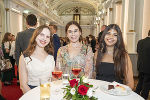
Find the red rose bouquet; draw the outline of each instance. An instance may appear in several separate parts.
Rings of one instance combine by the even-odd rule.
[[[94,91],[91,89],[93,86],[94,85],[91,85],[86,82],[85,83],[86,78],[82,77],[81,76],[80,81],[76,80],[77,79],[68,80],[70,85],[69,85],[64,88],[64,92],[65,94],[64,99],[69,100],[99,100],[93,96],[92,95]]]

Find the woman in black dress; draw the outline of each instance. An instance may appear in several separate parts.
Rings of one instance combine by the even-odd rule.
[[[2,41],[2,48],[4,56],[4,59],[9,59],[11,62],[11,57],[9,55],[11,47],[11,43],[10,43],[12,36],[12,34],[8,32],[7,33],[6,32]],[[13,80],[12,70],[10,69],[11,70],[7,70],[3,72],[2,73],[2,81],[4,84],[5,85],[11,85],[11,81]]]
[[[102,36],[99,42],[99,48],[97,52],[95,54],[96,73],[96,79],[111,82],[115,81],[120,83],[128,85],[129,87],[133,89],[134,85],[133,74],[132,70],[132,66],[131,61],[127,52],[125,49],[125,46],[123,40],[122,33],[118,25],[114,24],[110,24],[104,31]]]

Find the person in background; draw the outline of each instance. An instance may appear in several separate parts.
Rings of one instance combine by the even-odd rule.
[[[81,71],[80,75],[83,74],[87,77],[90,78],[91,78],[92,74],[93,62],[94,61],[90,59],[93,59],[93,54],[92,50],[90,46],[87,46],[81,43],[80,37],[82,34],[82,30],[79,24],[75,21],[71,21],[69,22],[68,22],[65,28],[65,30],[66,34],[69,39],[70,42],[66,46],[60,47],[58,51],[57,56],[56,68],[64,67],[68,70],[71,70],[72,65],[80,66],[82,69],[82,73]],[[59,66],[60,65],[62,66]]]
[[[1,75],[1,70],[0,72],[0,100],[5,100],[5,99],[2,95],[2,88]],[[0,58],[1,60],[3,56],[4,57],[3,51],[0,45]]]
[[[15,58],[17,66],[19,65],[19,58],[22,53],[27,49],[29,42],[30,38],[31,38],[34,31],[37,25],[37,19],[35,15],[33,14],[29,14],[31,15],[28,15],[26,19],[26,23],[27,29],[23,31],[18,33],[16,38],[15,45]],[[19,80],[18,74],[17,76],[17,80]]]
[[[95,53],[96,49],[95,51],[96,41],[96,40],[94,36],[93,35],[89,35],[89,38],[91,45],[93,53]]]
[[[90,46],[90,43],[89,36],[86,36],[86,45],[89,46]]]
[[[15,57],[17,65],[19,64],[19,58],[21,54],[22,53],[27,49],[29,42],[30,38],[31,38],[33,33],[37,26],[37,19],[35,15],[33,14],[29,14],[31,15],[28,15],[26,19],[26,23],[27,29],[24,31],[17,33],[17,35],[15,45],[16,46],[15,49]]]
[[[125,51],[125,46],[123,40],[122,33],[118,25],[114,24],[110,24],[104,31],[102,36],[99,42],[99,50],[95,53],[95,57],[96,73],[96,79],[111,82],[115,81],[120,83],[128,85],[132,90],[134,87],[133,73],[132,68],[132,64],[128,54],[126,50]]]
[[[29,90],[34,88],[40,85],[40,79],[48,80],[52,75],[51,74],[54,69],[55,65],[55,63],[54,59],[52,55],[53,55],[53,48],[50,41],[50,30],[48,26],[43,25],[39,27],[34,31],[34,32],[29,43],[29,45],[28,47],[23,53],[20,57],[19,64],[19,73],[20,87],[24,93],[28,92]]]
[[[9,55],[10,57],[13,68],[12,69],[13,77],[16,78],[15,73],[15,37],[16,36],[12,35],[11,42],[11,47]]]
[[[4,56],[4,59],[9,59],[11,62],[11,57],[9,55],[11,47],[11,43],[9,42],[11,42],[12,34],[8,32],[7,33],[6,32],[2,41],[2,48]],[[11,81],[13,80],[12,71],[13,70],[7,70],[3,72],[2,73],[2,82],[4,82],[4,85],[11,85],[12,84]]]
[[[139,68],[137,68],[139,72],[139,79],[135,92],[142,96],[145,100],[149,99],[148,98],[150,87],[150,31],[149,29],[148,35],[147,37],[139,41],[138,40],[137,48],[138,58],[137,67]]]
[[[101,31],[98,35],[98,40],[99,42],[101,37],[103,33],[103,32],[107,26],[108,25],[104,25],[101,27]]]
[[[53,39],[52,43],[53,41],[54,51],[54,56],[55,62],[57,57],[57,52],[58,50],[61,46],[60,40],[58,35],[57,34],[57,26],[56,25],[52,25],[50,24],[49,26],[51,30],[52,36],[52,41]]]

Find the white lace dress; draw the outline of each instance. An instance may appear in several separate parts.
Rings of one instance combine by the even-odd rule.
[[[48,55],[44,61],[45,62],[43,62],[36,58],[31,56],[31,60],[29,57],[26,57],[24,58],[26,65],[28,76],[28,85],[37,86],[41,85],[40,84],[40,79],[46,79],[48,80],[52,75],[52,71],[53,71],[55,66],[55,62],[53,56],[49,55]]]

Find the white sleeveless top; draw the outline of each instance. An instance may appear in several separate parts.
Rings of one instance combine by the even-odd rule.
[[[45,62],[43,62],[38,59],[34,57],[30,56],[31,58],[31,59],[29,57],[25,57],[24,59],[25,61],[28,74],[28,85],[37,86],[41,85],[40,84],[40,79],[46,79],[48,80],[52,75],[52,71],[53,71],[55,66],[55,62],[53,56],[49,55],[48,55],[44,61]],[[32,58],[32,61],[31,60]]]

